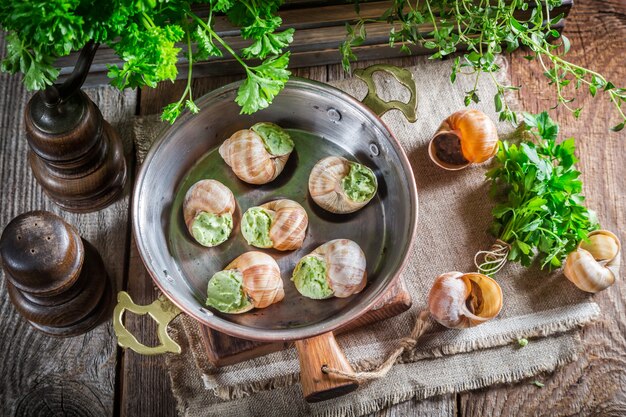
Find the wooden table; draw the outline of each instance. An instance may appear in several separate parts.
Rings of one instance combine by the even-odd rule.
[[[15,312],[8,300],[5,285],[0,284],[0,415],[57,415],[128,416],[176,416],[175,402],[170,391],[169,380],[163,357],[144,357],[118,349],[110,324],[103,325],[85,336],[65,340],[53,339],[31,329]],[[582,331],[584,350],[577,361],[537,378],[546,385],[541,390],[527,381],[465,393],[403,403],[376,414],[382,416],[427,416],[626,415],[626,283],[622,281],[595,297],[602,309],[602,318]],[[626,217],[626,133],[612,134],[607,132],[608,123],[615,120],[615,112],[604,98],[592,100],[586,94],[581,103],[586,108],[577,122],[561,108],[553,112],[565,136],[572,135],[578,139],[579,164],[591,208],[595,209],[605,227],[618,232],[625,242]],[[626,6],[623,0],[579,0],[569,18],[564,32],[573,42],[570,60],[598,70],[619,85],[626,84]],[[14,107],[28,96],[17,78],[1,75],[0,80],[0,131],[1,213],[2,227],[17,214],[32,209],[54,209],[36,184],[25,162],[26,145],[21,132],[21,110]],[[128,192],[125,198],[105,214],[97,213],[83,217],[63,214],[65,218],[76,224],[99,249],[118,285],[127,289],[138,303],[148,303],[157,295],[132,242],[127,212]],[[536,112],[550,107],[554,101],[552,90],[545,94],[546,83],[538,66],[522,59],[523,50],[511,55],[510,74],[514,84],[524,86],[520,101],[526,110]],[[161,84],[157,89],[127,92],[106,106],[106,118],[117,119],[124,117],[117,109],[137,103],[137,114],[144,115],[158,113],[164,105],[178,98],[184,87],[182,82]],[[296,75],[326,82],[346,77],[338,64],[294,70]],[[127,324],[146,343],[155,343],[155,327],[151,321],[128,315]],[[201,78],[193,82],[195,98],[240,76]],[[399,65],[411,65],[413,57],[386,61]],[[375,61],[358,63],[364,67]]]

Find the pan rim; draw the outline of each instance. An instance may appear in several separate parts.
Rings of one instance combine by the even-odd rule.
[[[322,324],[314,324],[297,328],[277,329],[254,328],[225,320],[215,315],[200,315],[196,306],[190,308],[169,290],[151,264],[149,253],[145,240],[147,236],[141,232],[139,223],[142,198],[140,193],[152,161],[158,153],[159,149],[167,140],[171,132],[180,127],[195,115],[185,110],[175,123],[162,131],[151,147],[141,165],[134,185],[132,207],[133,234],[140,257],[152,280],[164,295],[185,314],[217,331],[239,338],[250,340],[269,342],[298,340],[312,337],[332,331],[351,322],[364,314],[381,301],[388,289],[396,283],[407,264],[409,255],[415,243],[418,221],[418,196],[414,173],[406,153],[393,133],[382,119],[367,106],[346,92],[327,84],[299,77],[291,77],[285,88],[304,88],[322,90],[335,96],[367,115],[389,139],[402,164],[403,171],[406,175],[409,192],[409,202],[413,209],[408,240],[400,264],[386,284],[368,301],[358,301],[356,306],[345,312],[341,313]],[[207,103],[219,96],[236,89],[244,81],[237,81],[216,89],[196,100],[200,103]]]

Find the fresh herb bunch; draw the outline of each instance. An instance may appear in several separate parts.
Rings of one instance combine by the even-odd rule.
[[[123,61],[122,67],[108,66],[111,83],[121,89],[145,86],[154,87],[162,80],[175,80],[178,73],[176,66],[179,55],[183,54],[189,62],[186,87],[180,99],[164,108],[162,118],[170,122],[174,121],[185,107],[194,114],[200,110],[193,100],[191,86],[193,63],[211,56],[220,56],[224,53],[230,54],[244,67],[247,78],[239,89],[236,101],[241,107],[241,112],[248,114],[267,107],[282,89],[290,74],[288,70],[289,52],[282,52],[293,40],[293,29],[276,32],[283,21],[276,14],[282,0],[212,0],[196,1],[174,0],[5,0],[0,5],[0,26],[7,31],[7,52],[2,63],[2,70],[12,73],[20,72],[24,73],[24,83],[29,90],[40,90],[53,83],[60,72],[54,65],[56,59],[82,47],[90,40],[108,44]],[[232,23],[240,27],[242,37],[253,42],[238,54],[214,30],[214,13],[224,13]],[[208,3],[210,15],[204,20],[190,9],[193,3]],[[262,61],[257,65],[248,64],[249,58]],[[180,41],[184,44],[184,48],[177,46]]]
[[[558,125],[544,112],[538,115],[524,114],[525,128],[534,137],[532,141],[523,140],[517,145],[502,140],[495,158],[496,166],[485,174],[492,184],[491,193],[493,197],[503,199],[493,210],[494,221],[491,230],[494,235],[509,245],[508,260],[519,262],[525,266],[529,265],[537,254],[543,267],[558,268],[569,252],[573,251],[581,240],[585,239],[589,231],[594,230],[598,227],[594,214],[583,205],[582,183],[579,178],[580,172],[575,169],[575,143],[572,137],[557,144]],[[483,265],[481,269],[488,269],[489,265]]]
[[[410,53],[409,45],[418,45],[433,50],[432,59],[439,59],[459,51],[466,51],[455,58],[452,65],[451,82],[455,81],[458,73],[475,74],[476,80],[473,88],[465,93],[465,105],[480,101],[477,89],[478,80],[481,73],[488,73],[497,87],[494,103],[501,120],[517,121],[516,113],[511,110],[506,101],[506,90],[519,90],[518,86],[502,85],[494,75],[500,69],[495,56],[505,50],[509,53],[521,46],[527,47],[532,53],[524,57],[529,60],[539,60],[549,84],[555,86],[557,99],[556,106],[562,105],[578,117],[582,109],[571,104],[574,100],[566,91],[568,87],[579,88],[586,85],[592,97],[602,91],[615,106],[621,121],[611,129],[617,132],[625,127],[626,119],[622,106],[626,101],[626,89],[617,87],[600,74],[567,61],[565,57],[570,48],[570,40],[552,27],[563,18],[562,14],[554,16],[551,12],[562,0],[488,0],[484,1],[466,0],[393,0],[392,4],[379,20],[385,21],[392,25],[389,38],[390,45],[400,44],[402,50]],[[340,47],[344,68],[349,72],[351,61],[357,60],[352,48],[362,45],[367,37],[366,25],[377,20],[361,19],[353,26],[347,25],[347,38]],[[531,3],[534,7],[528,20],[519,22],[514,16],[515,12],[528,10]],[[433,28],[425,33],[424,26]],[[552,39],[560,39],[560,42],[552,43]]]

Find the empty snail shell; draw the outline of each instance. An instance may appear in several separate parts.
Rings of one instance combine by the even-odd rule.
[[[501,310],[503,298],[501,289],[497,282],[488,276],[477,273],[463,273],[454,271],[446,273],[437,277],[429,293],[428,304],[432,317],[441,324],[449,328],[466,328],[476,326],[496,317]]]
[[[189,232],[197,242],[204,246],[210,247],[219,245],[228,239],[233,227],[233,215],[235,208],[235,199],[230,189],[218,181],[209,179],[196,182],[186,193],[183,204],[183,216]]]
[[[565,276],[580,289],[587,292],[594,293],[604,290],[613,284],[619,275],[621,245],[619,239],[611,232],[604,230],[597,230],[589,233],[587,241],[582,241],[574,251],[569,254],[565,262],[564,271]]]
[[[250,184],[265,184],[275,179],[282,171],[294,147],[294,143],[287,132],[273,123],[257,123],[250,128],[237,131],[220,146],[219,152],[226,163],[231,167],[238,178]]]
[[[357,243],[347,239],[335,239],[320,246],[300,260],[294,269],[292,279],[297,289],[302,295],[314,299],[323,299],[333,297],[344,298],[359,292],[365,287],[367,280],[365,255]]]
[[[378,184],[376,177],[371,169],[361,164],[349,161],[343,157],[331,156],[318,161],[310,173],[308,185],[311,196],[318,205],[329,212],[342,214],[354,212],[365,206],[376,194]]]
[[[242,217],[241,226],[242,233],[248,244],[261,248],[273,248],[283,251],[297,249],[301,247],[305,237],[308,224],[308,215],[302,206],[293,200],[281,199],[269,202],[257,207],[253,207],[247,210]]]
[[[236,314],[242,313],[255,308],[263,308],[280,301],[284,298],[284,291],[279,266],[272,257],[264,253],[256,251],[250,251],[241,255],[231,262],[225,269],[214,274],[208,283],[207,294],[207,305],[225,313]]]
[[[496,127],[492,120],[481,111],[474,109],[464,109],[454,113],[444,120],[431,140],[428,148],[429,156],[434,163],[442,168],[449,170],[458,170],[466,167],[471,164],[484,162],[495,155],[498,145],[498,136]]]

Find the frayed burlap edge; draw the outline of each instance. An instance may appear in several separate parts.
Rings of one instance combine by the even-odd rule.
[[[425,359],[438,358],[444,356],[470,352],[476,350],[501,347],[511,343],[522,337],[529,339],[561,334],[584,326],[596,320],[600,314],[600,310],[596,303],[586,303],[577,316],[573,316],[552,323],[539,325],[525,329],[514,329],[508,332],[475,340],[457,342],[453,345],[435,346],[428,346],[428,350],[423,350],[418,347],[409,352],[405,352],[396,363],[409,363]],[[179,322],[182,331],[186,334],[193,356],[201,375],[205,389],[212,391],[214,395],[223,400],[232,400],[245,397],[260,391],[282,388],[299,382],[299,374],[295,373],[271,377],[266,380],[258,381],[251,381],[245,384],[231,385],[216,385],[214,379],[202,371],[210,365],[203,355],[196,355],[196,352],[203,352],[204,347],[198,331],[198,324],[187,317]],[[362,360],[351,364],[356,372],[366,371],[375,368],[380,364],[381,360]],[[526,316],[514,318],[519,319]],[[428,338],[428,334],[423,337]]]

